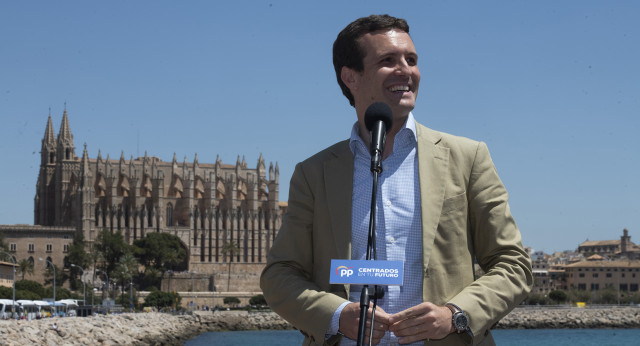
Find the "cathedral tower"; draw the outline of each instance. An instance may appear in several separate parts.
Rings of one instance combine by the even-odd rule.
[[[74,169],[77,164],[78,159],[75,153],[75,148],[73,142],[73,136],[70,129],[66,108],[65,108],[61,125],[56,144],[56,149],[55,190],[55,218],[54,225],[73,225],[76,221],[73,216],[74,206],[73,202],[78,183],[78,178],[74,173]]]
[[[56,152],[57,148],[55,136],[51,115],[49,115],[41,145],[41,162],[38,180],[36,185],[36,194],[34,204],[34,224],[39,225],[53,225],[54,216],[55,211],[53,207],[55,199],[55,189],[54,178],[56,162]]]

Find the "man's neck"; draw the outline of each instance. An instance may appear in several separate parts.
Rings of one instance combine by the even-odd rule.
[[[395,135],[400,131],[407,119],[408,115],[400,119],[395,119],[391,129],[388,130],[386,134],[384,150],[383,151],[383,160],[387,158],[393,151],[393,147]],[[364,142],[369,150],[371,150],[370,145],[370,132],[362,122],[359,122],[360,129],[359,134],[361,138]]]

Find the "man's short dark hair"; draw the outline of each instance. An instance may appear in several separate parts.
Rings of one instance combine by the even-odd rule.
[[[398,29],[409,34],[409,27],[406,20],[390,16],[386,15],[373,15],[366,17],[359,18],[351,23],[340,32],[333,46],[333,62],[337,80],[341,88],[343,93],[348,99],[351,105],[355,106],[354,98],[349,89],[344,83],[341,78],[341,72],[343,67],[347,67],[359,72],[363,71],[364,67],[363,61],[365,53],[359,43],[359,39],[366,34],[380,30],[385,30]]]

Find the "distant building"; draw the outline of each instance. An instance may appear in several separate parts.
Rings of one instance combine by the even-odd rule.
[[[13,285],[14,273],[12,272],[14,265],[14,264],[10,262],[0,261],[0,286],[9,287],[13,287]]]
[[[594,257],[593,259],[582,261],[565,266],[565,275],[568,287],[591,291],[603,289],[607,287],[613,288],[622,292],[638,292],[640,285],[640,261],[620,261],[622,260],[612,261],[600,260]]]
[[[629,259],[640,259],[640,247],[631,242],[628,229],[624,229],[622,235],[619,240],[590,241],[588,240],[579,245],[578,252],[586,257],[596,254],[608,258],[619,258],[623,257]]]
[[[81,157],[77,156],[66,109],[56,138],[50,115],[47,121],[41,147],[41,161],[34,202],[34,225],[0,225],[10,252],[19,260],[25,258],[34,263],[35,278],[41,278],[47,260],[61,268],[68,266],[66,254],[76,232],[82,232],[89,249],[100,230],[121,231],[128,244],[143,237],[150,232],[166,232],[179,236],[188,254],[188,261],[179,270],[211,275],[209,290],[226,289],[226,265],[233,262],[242,279],[233,283],[236,290],[259,290],[257,278],[266,261],[266,256],[280,226],[283,203],[279,203],[279,169],[277,163],[266,168],[262,154],[252,169],[240,156],[234,165],[224,164],[218,159],[213,163],[200,163],[196,154],[192,162],[177,162],[175,155],[170,163],[148,156],[126,159],[123,152],[119,159],[103,158],[99,150],[96,158],[90,158],[85,144]],[[224,245],[234,242],[240,250],[232,256],[222,252]]]

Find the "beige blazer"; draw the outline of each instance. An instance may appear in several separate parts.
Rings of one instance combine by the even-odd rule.
[[[469,317],[475,344],[494,344],[489,329],[527,296],[533,282],[530,260],[521,243],[521,236],[510,212],[507,192],[498,176],[485,144],[435,131],[416,123],[418,143],[417,148],[420,182],[423,244],[423,300],[442,305],[450,301],[462,308]],[[350,259],[351,246],[366,246],[366,244],[351,245],[351,208],[353,184],[353,156],[347,141],[342,141],[322,151],[297,165],[291,178],[288,211],[268,256],[267,264],[261,276],[260,284],[266,299],[272,309],[306,335],[304,344],[338,344],[340,336],[325,340],[325,334],[335,309],[348,298],[349,285],[329,285],[330,259]],[[466,344],[463,335],[452,334],[442,340],[431,341],[426,344],[459,345]],[[477,279],[474,274],[474,258],[486,274]]]

